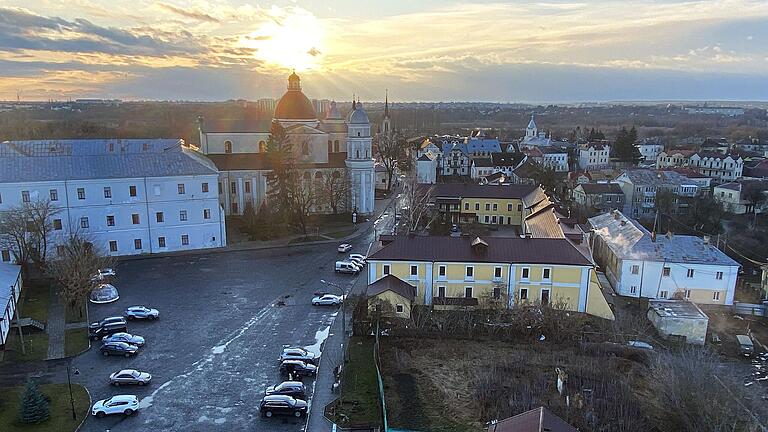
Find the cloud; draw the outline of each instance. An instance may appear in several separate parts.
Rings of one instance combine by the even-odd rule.
[[[184,9],[165,3],[158,3],[159,7],[166,10],[178,15],[196,20],[216,23],[220,22],[220,20],[206,13],[193,8],[194,9]]]

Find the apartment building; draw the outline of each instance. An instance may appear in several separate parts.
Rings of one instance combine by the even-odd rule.
[[[49,201],[60,210],[52,219],[53,229],[50,252],[56,254],[60,242],[74,232],[89,238],[110,255],[131,255],[226,246],[226,235],[224,215],[218,201],[218,170],[206,157],[186,146],[183,140],[163,139],[97,139],[92,140],[7,141],[0,143],[0,211],[35,201]],[[2,251],[3,259],[13,251]]]
[[[758,204],[757,213],[763,213],[768,205],[768,180],[744,180],[737,182],[731,182],[715,186],[713,194],[713,198],[720,203],[727,212],[735,214],[746,214],[755,212],[755,205]]]
[[[589,171],[597,169],[607,168],[610,164],[610,150],[611,146],[607,142],[592,142],[580,145],[578,149],[578,161],[580,169]]]
[[[672,212],[676,214],[684,214],[688,212],[689,200],[699,194],[700,189],[697,182],[673,171],[641,169],[627,171],[617,177],[615,181],[621,188],[624,195],[623,213],[635,218],[649,219],[654,217],[657,209],[656,204],[657,193],[668,192],[674,194]]]
[[[392,275],[414,287],[414,304],[429,305],[442,309],[464,308],[512,307],[520,303],[563,303],[568,310],[583,312],[611,319],[613,315],[602,293],[591,261],[564,238],[534,238],[406,236],[397,236],[368,258],[368,282],[373,285],[382,278]]]
[[[530,211],[531,207],[545,199],[546,195],[539,186],[523,184],[513,185],[484,185],[462,184],[436,184],[432,189],[430,196],[437,209],[445,214],[451,222],[476,222],[484,224],[521,226],[524,218]]]
[[[608,210],[618,209],[622,209],[624,205],[624,195],[620,186],[615,183],[586,183],[577,185],[572,192],[573,200],[575,204],[583,214],[592,215]]]

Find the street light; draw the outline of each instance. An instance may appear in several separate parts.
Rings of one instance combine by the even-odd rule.
[[[72,393],[70,373],[70,364],[68,361],[67,366],[67,371],[68,385],[70,397],[71,411],[73,420],[76,420],[76,412],[74,404],[73,394]],[[75,375],[79,375],[79,370],[75,369],[74,373]]]
[[[346,321],[345,306],[346,294],[345,289],[338,284],[321,279],[320,282],[324,284],[338,289],[342,298],[341,311],[342,309],[342,329],[343,337],[342,348],[346,337]],[[346,359],[346,351],[344,348],[342,353],[344,361]]]

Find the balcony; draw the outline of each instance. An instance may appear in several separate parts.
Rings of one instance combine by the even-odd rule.
[[[656,192],[654,191],[644,191],[643,194],[643,196],[648,197],[654,197],[656,196]]]

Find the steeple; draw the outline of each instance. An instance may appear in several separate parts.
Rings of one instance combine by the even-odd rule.
[[[385,92],[385,103],[384,118],[388,118],[389,117],[388,106],[388,89],[386,89]]]
[[[288,78],[288,90],[290,90],[301,91],[300,78],[295,72],[295,69],[290,76]]]
[[[391,122],[389,117],[388,102],[388,88],[385,92],[385,103],[384,116],[380,127],[379,128],[379,132],[388,135],[391,133]]]

